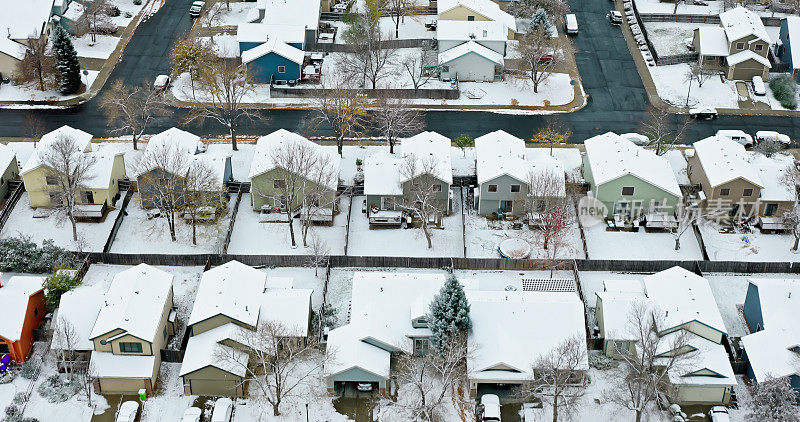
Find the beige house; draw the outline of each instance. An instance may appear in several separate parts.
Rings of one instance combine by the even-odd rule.
[[[769,48],[772,42],[759,16],[754,12],[740,6],[719,14],[720,21],[720,27],[704,27],[695,29],[694,33],[693,44],[695,50],[699,55],[698,61],[703,67],[720,70],[728,80],[749,80],[754,76],[761,76],[765,81],[771,65],[767,57]]]
[[[51,29],[50,19],[53,12],[60,12],[58,8],[54,7],[53,0],[26,0],[23,4],[12,0],[5,0],[0,2],[4,12],[0,17],[0,27],[2,31],[0,38],[0,78],[5,79],[11,78],[16,69],[17,64],[24,58],[28,38],[44,35],[49,36]]]
[[[153,393],[161,361],[160,350],[164,348],[170,336],[174,334],[176,311],[173,307],[173,275],[145,264],[141,264],[115,275],[106,294],[89,338],[92,342],[91,366],[96,375],[94,386],[96,392],[105,394],[112,393],[132,394],[144,388],[149,394]]]
[[[93,136],[86,132],[67,126],[63,126],[42,136],[33,152],[22,168],[21,173],[25,188],[29,195],[31,208],[48,208],[58,204],[61,200],[59,186],[59,176],[54,170],[45,164],[55,142],[64,137],[68,137],[74,140],[77,149],[74,154],[82,154],[91,162],[87,176],[78,194],[77,203],[83,207],[88,214],[95,214],[98,209],[102,212],[106,207],[113,207],[119,195],[119,181],[125,178],[125,166],[123,152],[110,152],[102,150],[94,151],[91,141]]]
[[[437,5],[438,21],[497,21],[503,23],[509,40],[513,40],[517,32],[516,19],[510,14],[502,10],[499,5],[491,0],[438,0]]]
[[[283,341],[305,342],[309,333],[311,314],[311,289],[294,289],[292,278],[269,277],[263,272],[236,261],[232,261],[203,273],[188,325],[191,334],[180,370],[185,394],[239,397],[246,395],[246,379],[248,375],[248,355],[245,350],[251,345],[259,325],[267,323],[280,324],[289,335]]]

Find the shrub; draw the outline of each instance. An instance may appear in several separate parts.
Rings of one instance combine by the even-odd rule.
[[[131,18],[132,16],[133,15],[129,12],[125,12],[125,17],[127,18]]]
[[[17,393],[16,393],[13,399],[13,404],[21,404],[25,402],[26,400],[26,394],[23,392],[19,392]]]
[[[58,374],[55,374],[48,376],[46,380],[40,384],[37,390],[41,396],[45,398],[52,403],[60,403],[66,401],[70,398],[75,395],[80,387],[78,383],[73,381]]]
[[[797,83],[788,75],[783,75],[774,78],[769,81],[769,85],[774,97],[778,100],[782,107],[793,110],[797,108]]]
[[[121,15],[121,12],[119,8],[115,6],[112,6],[108,11],[108,15],[112,17],[117,17]]]
[[[0,239],[0,272],[50,273],[56,267],[70,268],[74,266],[74,260],[71,252],[59,247],[50,239],[43,241],[41,248],[28,237],[16,237]]]
[[[61,296],[68,291],[79,285],[80,281],[76,279],[71,275],[66,272],[57,273],[57,272],[47,277],[44,283],[46,293],[45,296],[47,308],[54,311],[59,305]]]
[[[23,417],[21,408],[16,405],[12,404],[5,407],[5,421],[10,422],[21,422]]]
[[[7,370],[1,374],[0,375],[0,384],[6,384],[11,382],[15,379],[17,374],[16,371]]]
[[[30,360],[28,360],[21,365],[20,376],[26,379],[31,380],[35,378],[39,365]]]

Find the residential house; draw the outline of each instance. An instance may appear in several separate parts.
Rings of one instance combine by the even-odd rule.
[[[588,139],[584,143],[586,152],[583,157],[582,173],[592,195],[606,207],[606,216],[618,215],[627,220],[643,215],[660,213],[673,210],[683,197],[672,168],[667,160],[651,151],[643,148],[612,132],[608,132]]]
[[[319,0],[304,0],[293,2],[287,2],[283,0],[257,0],[256,7],[251,10],[245,20],[248,23],[259,23],[268,25],[283,26],[298,26],[304,28],[305,34],[303,45],[314,42],[317,36],[322,5]]]
[[[507,49],[507,42],[508,38],[505,23],[496,21],[472,21],[450,20],[437,21],[436,34],[436,38],[439,51],[443,52],[469,41],[473,41],[505,57]]]
[[[800,307],[797,302],[800,298],[800,279],[772,279],[750,278],[742,311],[751,333],[741,338],[743,349],[743,359],[748,362],[747,375],[752,383],[764,382],[768,377],[779,378],[788,377],[793,388],[800,391],[800,367],[798,363],[800,352],[800,332],[797,327],[796,321],[800,320]]]
[[[102,290],[94,286],[84,286],[66,292],[61,296],[58,308],[55,312],[51,348],[62,352],[62,360],[72,361],[72,367],[79,365],[88,365],[91,353],[94,349],[94,343],[89,339],[99,313],[105,302],[105,295]]]
[[[305,59],[304,51],[306,36],[305,26],[299,25],[252,23],[244,23],[237,26],[237,40],[241,54],[242,63],[247,65],[255,81],[262,83],[294,83],[300,80]]]
[[[294,289],[292,279],[269,277],[263,272],[235,261],[230,262],[205,272],[202,276],[190,318],[187,324],[191,334],[180,372],[184,385],[184,391],[186,395],[245,396],[248,359],[246,348],[251,347],[250,336],[260,325],[268,323],[278,324],[286,330],[287,337],[281,341],[294,342],[306,342],[309,334],[311,318],[311,289]]]
[[[324,197],[319,204],[312,204],[322,209],[330,210],[332,219],[332,213],[335,208],[335,199],[337,190],[340,159],[335,147],[319,145],[298,134],[280,129],[272,133],[260,138],[257,142],[249,174],[249,178],[251,182],[251,205],[255,211],[270,210],[285,210],[286,205],[283,193],[283,188],[285,182],[284,169],[278,167],[275,163],[281,150],[298,147],[309,148],[319,158],[327,160],[326,170],[331,171],[335,176],[331,178],[323,177],[326,181],[326,186],[318,187],[313,180],[320,180],[320,166],[314,166],[316,174],[301,175],[305,180],[304,188],[325,191]],[[302,198],[302,192],[296,192],[295,197]]]
[[[565,172],[558,160],[540,152],[547,150],[532,151],[529,158],[525,141],[500,130],[475,138],[476,168],[478,185],[475,202],[479,215],[501,215],[517,217],[527,213],[542,212],[549,200],[566,197],[565,182]],[[544,177],[553,179],[547,188],[548,192],[542,192],[539,185],[531,187],[531,182],[541,182]]]
[[[90,364],[95,374],[94,388],[96,392],[105,394],[114,393],[132,394],[144,388],[149,395],[153,393],[161,361],[160,350],[164,348],[170,336],[174,334],[176,311],[173,307],[173,275],[145,264],[140,264],[115,275],[105,295],[105,299],[89,336],[93,344]]]
[[[13,362],[22,362],[26,360],[34,342],[33,330],[40,326],[46,314],[46,306],[43,287],[45,277],[35,276],[13,276],[0,289],[0,338],[0,355],[9,355]]]
[[[694,49],[699,55],[698,61],[703,67],[720,70],[728,80],[749,80],[754,76],[759,76],[766,80],[771,65],[767,56],[772,42],[758,14],[741,6],[719,14],[720,27],[703,27],[695,29],[693,40]]]
[[[609,357],[635,350],[637,343],[636,327],[631,326],[628,316],[639,307],[653,317],[653,323],[660,340],[657,346],[658,358],[667,358],[675,354],[689,354],[669,371],[669,380],[674,390],[676,402],[680,404],[728,404],[734,387],[737,383],[723,343],[727,331],[707,280],[680,267],[674,267],[643,278],[643,289],[630,281],[608,280],[604,282],[605,290],[597,293],[596,315],[601,335],[604,339],[604,351]],[[683,337],[679,348],[675,349],[677,336]]]
[[[20,172],[17,160],[16,154],[13,148],[7,145],[0,144],[0,198],[5,198],[9,193],[9,182],[18,178]]]
[[[489,82],[502,79],[503,75],[504,61],[503,55],[472,40],[468,40],[462,44],[445,51],[440,50],[438,57],[440,68],[439,76],[443,80],[470,81]]]
[[[776,44],[775,52],[781,62],[788,64],[788,71],[795,80],[800,80],[800,40],[795,44],[799,49],[793,49],[792,40],[797,40],[800,36],[800,17],[796,16],[787,16],[781,20],[779,39]]]
[[[507,39],[514,40],[517,30],[516,19],[510,14],[502,10],[499,5],[491,0],[437,0],[437,6],[438,22],[451,20],[456,21],[495,21],[500,22],[506,27]]]
[[[125,178],[125,164],[122,152],[110,152],[103,150],[94,151],[91,141],[93,135],[67,126],[63,126],[42,136],[21,171],[23,181],[30,198],[30,205],[34,208],[42,207],[47,208],[57,205],[62,198],[58,187],[59,177],[55,171],[46,165],[46,158],[51,152],[54,144],[63,137],[72,138],[76,147],[75,154],[83,154],[90,163],[86,179],[76,201],[82,208],[77,211],[91,215],[101,214],[105,208],[114,206],[119,196],[119,181]]]
[[[751,165],[755,167],[764,186],[760,191],[756,208],[758,213],[758,224],[762,230],[790,230],[789,226],[784,223],[784,216],[794,209],[797,199],[797,192],[793,187],[787,186],[786,180],[787,174],[795,165],[794,157],[789,154],[776,154],[771,157],[767,157],[759,153],[751,153]]]
[[[403,204],[413,202],[416,188],[433,186],[434,195],[433,202],[441,214],[449,214],[452,206],[450,187],[452,183],[451,140],[435,132],[426,131],[405,139],[392,155],[385,149],[364,159],[364,190],[368,206],[368,216],[375,211],[402,210]],[[419,182],[420,177],[430,177],[430,179]]]

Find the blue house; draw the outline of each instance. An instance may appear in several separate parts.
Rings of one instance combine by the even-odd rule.
[[[789,64],[788,70],[796,80],[800,81],[800,17],[796,16],[789,16],[781,20],[779,39],[776,45],[776,54],[782,62]],[[793,40],[798,49],[793,49],[792,44]]]
[[[305,43],[305,27],[297,25],[289,25],[254,23],[244,23],[237,26],[237,40],[241,54],[242,63],[248,66],[256,82],[265,83],[273,82],[280,83],[293,83],[300,79],[303,62],[305,55],[303,51]]]
[[[741,342],[744,349],[743,357],[748,363],[747,374],[750,381],[755,383],[762,382],[768,378],[779,378],[788,377],[793,388],[800,391],[800,332],[797,325],[800,320],[800,279],[750,279],[743,309],[743,314],[752,334],[742,337]]]

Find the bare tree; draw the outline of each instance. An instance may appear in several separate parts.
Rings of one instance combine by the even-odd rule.
[[[56,353],[56,357],[58,366],[68,373],[70,381],[74,380],[75,376],[76,368],[75,362],[77,358],[76,347],[79,342],[79,335],[73,324],[68,320],[64,318],[58,318],[55,325],[55,329],[53,335],[53,339],[57,342]]]
[[[632,354],[629,350],[617,350],[616,353],[623,362],[619,367],[615,383],[606,393],[610,401],[635,412],[635,421],[639,422],[649,406],[655,402],[660,394],[674,398],[675,392],[669,377],[672,372],[677,371],[697,354],[693,351],[684,353],[688,348],[686,332],[682,330],[671,334],[666,338],[659,335],[656,321],[663,319],[662,311],[648,307],[643,301],[633,305],[628,317],[628,330],[634,341],[636,349]],[[665,349],[675,353],[664,353]]]
[[[218,213],[224,210],[226,205],[225,197],[226,189],[213,168],[206,162],[201,159],[194,159],[188,167],[184,181],[183,199],[181,198],[181,208],[186,218],[190,219],[192,228],[192,244],[197,246],[197,236],[196,229],[197,221],[203,218],[213,210],[215,220],[218,216]]]
[[[264,400],[272,406],[274,416],[280,416],[280,407],[284,400],[300,395],[301,387],[318,375],[326,359],[326,355],[318,350],[318,343],[315,336],[299,339],[292,329],[276,322],[260,322],[256,330],[241,329],[235,341],[241,344],[242,348],[225,347],[217,348],[214,358],[245,371],[244,381],[251,390],[255,389],[258,393],[257,399]],[[249,357],[245,360],[241,359],[240,350],[245,351]]]
[[[138,142],[150,123],[157,118],[168,115],[170,112],[161,93],[148,81],[143,82],[141,86],[129,86],[124,84],[122,80],[116,80],[106,91],[101,98],[100,106],[107,118],[109,126],[113,127],[112,133],[126,133],[131,135],[134,149],[138,149]]]
[[[78,238],[75,212],[76,208],[83,200],[81,195],[86,189],[86,184],[92,177],[92,172],[95,162],[94,157],[85,154],[73,137],[62,135],[48,145],[41,155],[42,164],[47,168],[48,185],[54,183],[55,189],[50,191],[51,201],[55,211],[66,217],[72,225],[73,241],[77,242]]]
[[[662,155],[681,143],[691,122],[690,119],[683,117],[675,117],[682,120],[678,122],[674,122],[669,112],[653,106],[648,106],[646,117],[639,122],[639,133],[646,136],[649,140],[648,146],[652,147],[654,151],[657,155]]]
[[[415,9],[415,2],[412,0],[382,0],[382,7],[389,12],[390,17],[395,25],[395,38],[399,38],[399,27],[406,17],[412,16]]]
[[[687,80],[693,80],[697,82],[699,87],[702,87],[703,83],[704,83],[713,77],[719,74],[719,71],[704,67],[697,62],[692,62],[686,76]],[[677,0],[676,3],[677,6]]]
[[[522,1],[513,2],[509,5],[508,12],[512,14],[516,17],[526,19],[534,15],[537,9],[542,9],[552,18],[559,18],[570,11],[569,6],[566,1],[560,0],[520,0]]]
[[[27,45],[24,58],[17,63],[15,75],[19,82],[37,81],[38,85],[40,91],[44,91],[47,87],[54,86],[56,79],[55,57],[51,54],[47,38],[43,36],[39,37],[29,37],[27,40]]]
[[[358,14],[348,28],[343,33],[344,40],[353,47],[353,51],[344,55],[338,64],[340,68],[345,70],[353,80],[369,81],[372,89],[376,89],[379,82],[395,76],[388,65],[394,62],[397,50],[388,46],[388,38],[381,30],[378,21],[369,14]]]
[[[578,336],[573,336],[564,340],[556,346],[547,354],[537,357],[532,366],[532,373],[535,377],[524,384],[517,390],[517,395],[526,400],[533,398],[538,398],[552,407],[552,422],[558,422],[560,414],[565,416],[561,419],[570,419],[585,392],[582,383],[587,364],[587,347],[584,340]]]
[[[138,187],[142,206],[146,208],[154,208],[159,210],[160,214],[164,216],[168,226],[172,242],[177,241],[176,234],[175,216],[183,205],[186,188],[186,175],[191,162],[190,156],[174,147],[169,145],[154,145],[146,150],[135,165],[136,171],[139,176]]]
[[[552,207],[557,206],[565,209],[569,203],[566,196],[565,181],[562,175],[551,169],[541,169],[543,170],[529,172],[526,181],[528,192],[520,194],[524,212],[530,217],[535,214],[541,214],[549,211]]]
[[[207,119],[213,120],[227,127],[231,140],[232,150],[238,150],[236,139],[237,127],[241,119],[247,119],[251,121],[262,119],[259,114],[243,106],[247,96],[255,92],[252,76],[247,67],[228,60],[219,59],[205,63],[199,74],[198,82],[203,92],[202,101],[193,103],[186,119],[186,123],[197,121],[203,122]]]
[[[91,41],[96,43],[96,34],[110,34],[117,30],[117,26],[112,22],[110,14],[115,6],[108,0],[94,0],[86,3],[86,9],[77,22],[78,30],[79,34],[89,33],[91,36]]]
[[[24,120],[22,124],[23,133],[24,133],[33,138],[34,147],[36,146],[37,142],[46,132],[45,126],[43,121],[39,114],[34,109],[26,112]]]
[[[788,377],[776,378],[767,375],[767,378],[755,384],[750,387],[751,397],[752,402],[747,416],[747,420],[760,421],[791,422],[796,422],[800,421],[800,416],[797,411],[796,406],[797,401],[800,400],[800,395],[792,386]]]
[[[314,222],[314,218],[318,215],[323,216],[328,212],[324,210],[330,209],[331,214],[335,211],[337,198],[336,189],[330,186],[338,186],[338,178],[337,167],[330,157],[314,150],[309,165],[305,172],[302,186],[301,199],[302,208],[300,212],[303,243],[308,248],[308,233]]]
[[[675,208],[674,215],[676,220],[676,224],[668,229],[675,240],[675,250],[680,250],[680,240],[683,234],[695,225],[701,223],[702,215],[699,209],[686,203],[680,203]],[[652,210],[666,215],[667,214],[666,210]]]
[[[429,249],[432,248],[432,241],[431,224],[441,220],[442,209],[443,205],[439,199],[443,193],[444,186],[438,177],[439,172],[436,157],[419,157],[409,154],[402,159],[399,171],[405,186],[402,198],[393,200],[397,206],[418,219]]]
[[[330,249],[326,241],[316,232],[312,232],[310,237],[308,262],[309,266],[313,267],[315,271],[315,277],[318,276],[318,269],[327,265],[330,255]]]
[[[796,162],[789,165],[781,177],[780,182],[787,188],[795,193],[795,200],[792,209],[784,214],[782,218],[782,223],[788,228],[794,239],[794,243],[791,249],[793,251],[798,251],[800,247],[800,163]]]
[[[366,97],[350,86],[345,79],[334,80],[331,86],[325,86],[318,91],[318,95],[313,102],[313,116],[309,123],[309,129],[316,132],[322,124],[328,126],[336,135],[338,154],[342,155],[343,142],[346,137],[352,137],[361,133],[368,125],[367,119],[368,115],[367,109],[368,101]]]
[[[438,65],[435,58],[436,56],[426,53],[425,49],[421,49],[419,55],[410,55],[406,57],[402,64],[411,81],[414,88],[416,90],[423,86],[438,73]]]
[[[387,95],[381,95],[376,102],[375,108],[372,112],[373,128],[383,136],[390,149],[390,153],[394,154],[394,147],[399,137],[414,134],[424,130],[426,123],[422,114],[418,109],[414,108],[408,99],[404,98],[391,98]]]
[[[521,63],[525,65],[525,69],[528,73],[527,75],[533,84],[534,92],[538,92],[539,85],[546,81],[555,71],[559,67],[565,62],[565,57],[571,54],[572,50],[572,45],[570,41],[565,38],[551,38],[544,28],[540,28],[529,31],[520,41],[517,48]]]

